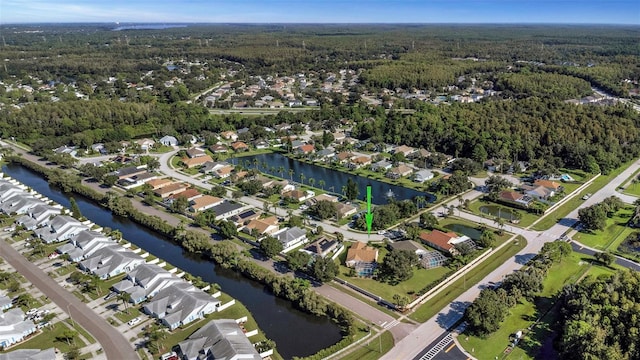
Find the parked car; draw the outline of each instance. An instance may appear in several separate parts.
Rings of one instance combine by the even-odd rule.
[[[131,320],[127,323],[129,326],[133,326],[141,322],[141,319],[138,317],[135,318]]]
[[[586,200],[590,198],[592,194],[590,193],[585,194],[582,198],[582,200]]]
[[[108,300],[112,298],[118,294],[114,291],[111,292],[103,298],[105,299],[103,300]]]

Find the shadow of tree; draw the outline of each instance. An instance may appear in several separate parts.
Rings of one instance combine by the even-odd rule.
[[[465,310],[472,302],[465,302],[455,301],[450,304],[450,310],[446,313],[442,313],[442,312],[437,315],[436,321],[443,329],[447,329],[451,326],[455,324],[464,314]]]
[[[529,254],[516,255],[514,258],[517,264],[523,265],[525,264],[533,258],[537,254],[531,253],[527,253]]]

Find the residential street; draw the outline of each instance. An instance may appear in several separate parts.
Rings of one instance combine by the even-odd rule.
[[[39,268],[30,262],[10,245],[3,240],[0,240],[0,255],[30,282],[68,314],[71,319],[79,324],[91,334],[101,345],[108,359],[140,359],[129,342],[119,331],[93,312],[90,308],[71,293],[63,288]]]

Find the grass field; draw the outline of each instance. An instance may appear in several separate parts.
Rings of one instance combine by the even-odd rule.
[[[567,216],[571,211],[575,209],[583,202],[582,198],[585,194],[589,193],[593,194],[599,190],[612,180],[633,163],[631,160],[607,175],[602,175],[595,179],[588,187],[571,199],[551,212],[543,219],[532,227],[532,229],[541,231],[546,230],[563,218]]]
[[[589,231],[580,231],[573,236],[573,239],[587,246],[600,250],[615,250],[622,241],[631,233],[635,231],[635,229],[626,226],[626,225],[634,211],[633,207],[627,207],[620,210],[612,217],[606,219],[606,226],[604,230]]]
[[[348,360],[373,360],[378,359],[387,352],[394,346],[394,342],[392,334],[388,331],[386,331],[377,338],[371,340],[367,340],[358,345],[358,349],[341,358]]]
[[[512,244],[507,245],[475,267],[471,274],[462,279],[455,281],[439,294],[416,309],[409,317],[414,320],[421,322],[426,321],[435,315],[470,287],[477,283],[503,263],[523,249],[527,243],[524,238],[518,237]]]
[[[499,330],[485,338],[463,335],[458,337],[461,344],[468,352],[478,359],[486,359],[505,358],[503,352],[509,345],[511,336],[521,329],[525,335],[523,341],[506,357],[516,359],[534,359],[543,343],[555,330],[553,326],[558,315],[553,307],[556,300],[556,294],[565,284],[574,283],[587,274],[603,274],[611,274],[614,270],[598,265],[590,265],[591,257],[574,252],[560,263],[553,266],[549,271],[544,283],[544,289],[532,302],[524,300],[509,311],[509,314],[502,324]],[[539,318],[540,322],[527,334],[527,329]]]

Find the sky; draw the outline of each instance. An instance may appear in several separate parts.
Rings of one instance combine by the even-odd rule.
[[[179,0],[0,0],[0,24],[25,23],[113,22],[230,23],[552,23],[585,24],[627,24],[640,25],[640,0],[634,0],[420,0]]]

